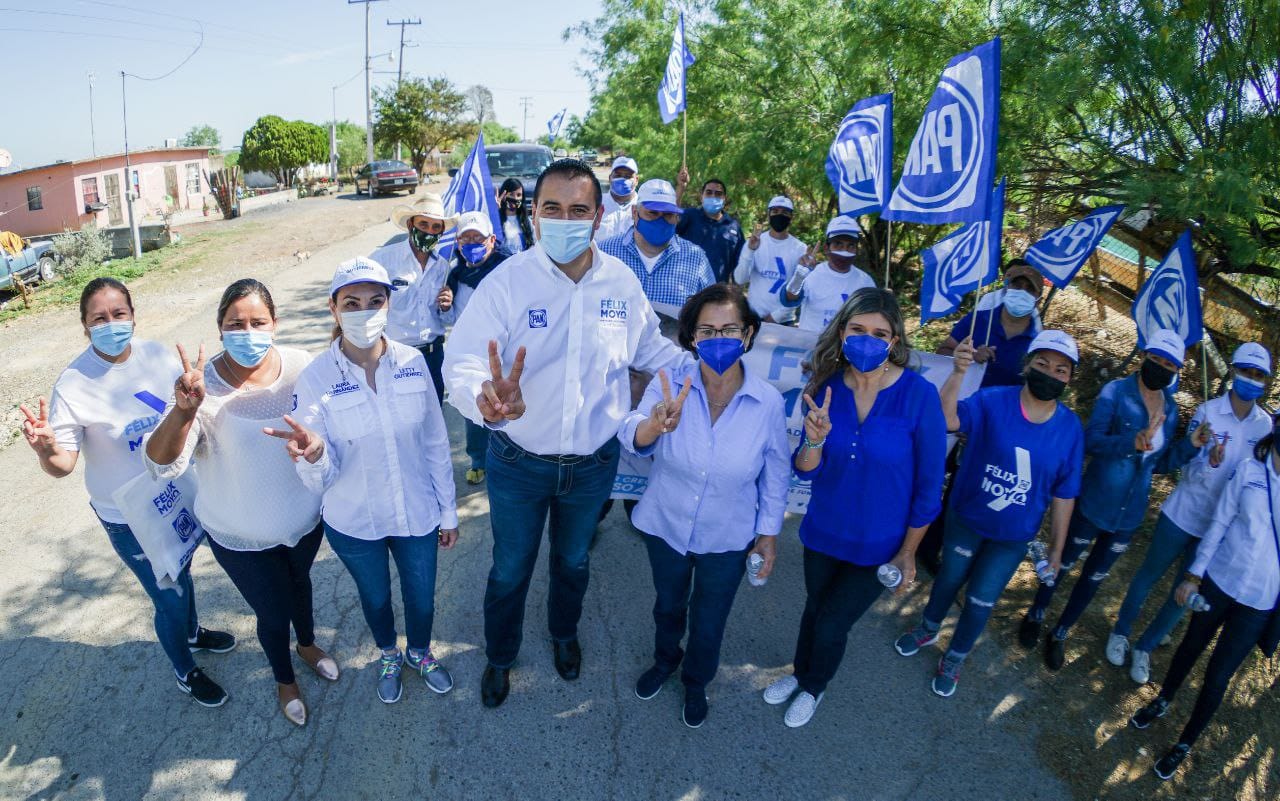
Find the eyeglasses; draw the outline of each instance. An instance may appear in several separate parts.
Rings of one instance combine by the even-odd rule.
[[[733,325],[717,328],[719,329],[708,326],[699,326],[694,330],[695,339],[707,339],[720,337],[727,338],[742,338],[744,331],[744,327]]]

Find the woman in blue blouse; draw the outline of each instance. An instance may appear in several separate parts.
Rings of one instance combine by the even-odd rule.
[[[812,373],[804,398],[809,410],[805,419],[805,436],[793,459],[797,476],[812,480],[811,498],[799,531],[804,547],[804,571],[807,596],[797,641],[793,674],[778,679],[763,692],[766,703],[781,704],[795,696],[783,720],[791,728],[808,723],[843,658],[849,630],[884,591],[876,570],[890,562],[902,573],[902,587],[914,582],[916,548],[927,527],[940,510],[946,441],[944,420],[937,390],[918,373],[905,369],[909,355],[901,311],[893,294],[873,287],[855,292],[820,336],[814,350]]]
[[[663,371],[652,381],[638,407],[624,421],[618,435],[624,447],[640,456],[655,456],[648,487],[633,514],[633,524],[644,533],[656,591],[654,664],[638,679],[634,693],[644,701],[654,697],[683,660],[682,680],[685,690],[683,721],[693,729],[703,724],[707,714],[706,687],[715,676],[725,624],[751,552],[764,558],[759,575],[767,578],[775,560],[775,539],[782,526],[790,477],[784,401],[775,387],[745,369],[742,360],[761,324],[738,286],[715,283],[690,297],[679,314],[679,344],[699,357],[696,363],[675,369],[670,380]],[[687,653],[680,647],[688,623]],[[672,386],[681,387],[673,399]]]
[[[985,387],[963,401],[957,401],[964,374],[973,362],[973,346],[969,338],[955,348],[953,373],[942,388],[941,398],[948,428],[968,436],[949,506],[942,562],[920,624],[896,640],[895,649],[904,657],[938,641],[940,628],[961,586],[967,584],[965,603],[948,650],[940,660],[931,688],[938,696],[949,697],[955,692],[961,667],[984,628],[997,601],[1027,552],[1027,543],[1037,535],[1045,512],[1052,506],[1052,546],[1050,565],[1056,574],[1060,565],[1069,521],[1079,490],[1084,436],[1078,416],[1058,400],[1073,377],[1079,353],[1075,341],[1062,331],[1045,330],[1029,346],[1023,387]]]

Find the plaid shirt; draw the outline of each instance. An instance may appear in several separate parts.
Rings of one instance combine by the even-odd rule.
[[[642,261],[632,230],[624,234],[599,242],[602,251],[619,259],[630,268],[642,285],[644,293],[651,303],[659,303],[682,307],[689,296],[715,283],[714,274],[704,251],[698,246],[678,236],[674,236],[668,246],[659,256],[651,272]]]

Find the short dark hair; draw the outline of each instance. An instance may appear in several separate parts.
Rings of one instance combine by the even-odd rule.
[[[250,278],[244,278],[234,282],[226,288],[219,302],[216,321],[218,328],[220,329],[229,306],[236,301],[242,298],[255,295],[259,297],[267,307],[274,321],[276,318],[276,309],[270,292],[266,286],[258,280]]]
[[[1006,261],[1003,268],[1003,272],[1007,272],[1014,267],[1020,266],[1033,267],[1025,258],[1015,257]]]
[[[600,184],[591,168],[584,162],[578,159],[566,158],[554,161],[544,169],[537,179],[534,192],[533,205],[537,206],[543,183],[548,176],[559,175],[570,180],[584,178],[590,180],[593,190],[595,205],[598,209],[602,204],[603,194]]]
[[[734,305],[743,321],[744,327],[753,331],[752,341],[746,343],[746,350],[750,350],[761,325],[761,318],[749,305],[746,295],[738,285],[725,283],[718,283],[707,287],[689,297],[679,312],[677,337],[680,345],[690,352],[695,352],[694,335],[702,308],[707,305]]]
[[[710,184],[719,184],[722,190],[727,194],[727,185],[723,180],[716,178],[711,178],[703,182],[702,191],[705,191]]]
[[[1272,420],[1273,432],[1266,435],[1257,442],[1254,448],[1254,458],[1265,465],[1275,442],[1274,427],[1280,420],[1280,414],[1272,415]]]
[[[125,284],[113,277],[103,276],[91,280],[85,285],[80,298],[80,315],[82,324],[86,321],[88,303],[95,294],[106,289],[113,289],[123,293],[131,315],[134,311],[131,294]]]

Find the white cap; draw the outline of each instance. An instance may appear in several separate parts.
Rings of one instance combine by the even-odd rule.
[[[356,257],[339,264],[332,279],[330,289],[331,298],[343,287],[358,283],[373,283],[385,286],[389,291],[394,289],[387,272],[383,266],[375,261],[366,257]]]
[[[480,233],[486,238],[493,235],[492,223],[487,213],[476,211],[470,211],[459,215],[457,231],[458,236],[468,231],[475,231]]]
[[[1168,329],[1157,329],[1146,338],[1146,352],[1161,355],[1173,362],[1179,369],[1183,366],[1185,354],[1185,344],[1178,334]]]
[[[864,234],[856,218],[841,215],[831,219],[826,228],[826,239],[830,240],[836,236],[843,235],[847,235],[856,238],[860,237]]]
[[[1073,338],[1063,331],[1054,329],[1046,329],[1035,337],[1028,348],[1028,353],[1033,353],[1040,350],[1049,350],[1057,352],[1067,357],[1074,363],[1079,363],[1079,353],[1077,344]]]
[[[667,180],[655,178],[642,183],[638,189],[637,198],[638,202],[648,210],[663,213],[674,212],[678,213],[682,211],[678,203],[675,189]]]
[[[1265,347],[1258,343],[1252,342],[1245,342],[1233,352],[1232,361],[1233,366],[1239,366],[1259,369],[1268,374],[1272,372],[1270,355]]]
[[[635,160],[627,156],[618,156],[613,162],[611,168],[611,172],[620,168],[626,168],[630,170],[634,173],[638,173],[638,167]]]
[[[780,195],[772,198],[768,203],[767,208],[770,209],[779,207],[794,211],[794,206],[791,200],[785,196]]]

